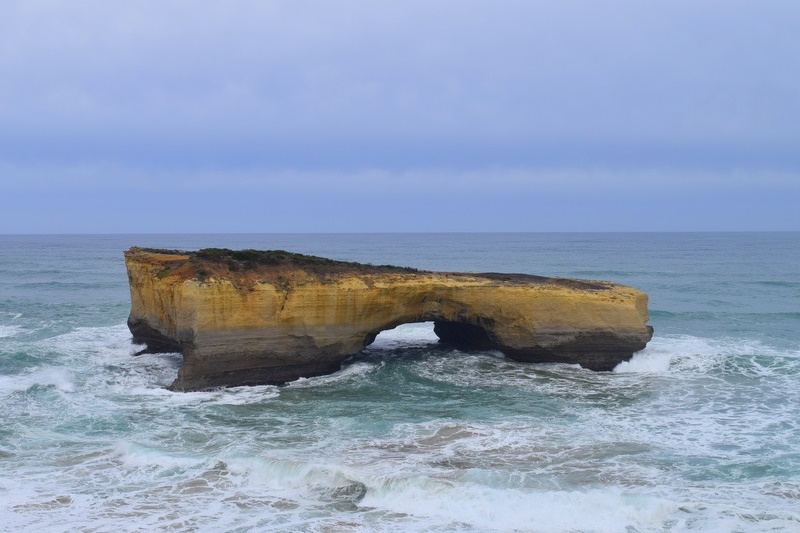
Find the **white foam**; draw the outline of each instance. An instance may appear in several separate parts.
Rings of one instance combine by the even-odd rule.
[[[358,362],[349,364],[339,371],[332,374],[307,378],[300,378],[287,384],[288,387],[297,388],[313,387],[336,384],[344,381],[357,380],[368,374],[376,371],[384,366],[383,362],[374,363],[368,362]]]
[[[180,354],[151,354],[134,357],[137,347],[131,343],[131,336],[126,324],[105,327],[82,327],[61,335],[42,340],[38,344],[45,349],[59,353],[59,359],[72,368],[85,371],[91,378],[86,378],[86,385],[96,393],[109,389],[119,394],[127,395],[146,389],[163,389],[175,379],[180,361]],[[97,379],[102,374],[103,380]]]
[[[75,391],[76,386],[73,374],[68,369],[61,367],[44,367],[29,373],[16,376],[0,376],[0,395],[7,395],[16,392],[25,391],[35,386],[40,386],[45,387],[52,386],[63,393],[71,393]]]
[[[16,325],[0,325],[0,338],[7,338],[15,336],[23,332],[24,328],[20,326]]]
[[[38,383],[43,383],[47,385],[52,385],[62,392],[69,393],[74,392],[76,388],[74,377],[70,371],[65,368],[49,368],[41,371],[36,374],[34,380]]]
[[[612,373],[596,373],[566,365],[526,365],[480,353],[441,351],[409,360],[412,373],[465,387],[497,385],[501,394],[519,394],[531,402],[510,410],[498,403],[496,415],[465,415],[471,403],[482,409],[477,393],[437,399],[421,417],[405,417],[400,404],[386,406],[386,431],[371,435],[360,415],[326,417],[323,410],[287,410],[275,399],[288,390],[267,386],[175,394],[162,388],[174,379],[180,355],[131,356],[130,334],[124,324],[105,328],[83,328],[32,344],[37,358],[51,362],[15,376],[0,377],[0,394],[41,386],[62,392],[71,409],[53,409],[50,394],[18,394],[12,399],[34,417],[49,416],[44,427],[28,444],[8,448],[21,480],[0,482],[0,515],[12,516],[5,526],[14,530],[60,531],[65,522],[75,529],[128,530],[133,524],[142,529],[362,531],[573,531],[602,533],[616,531],[792,531],[797,528],[797,487],[789,480],[774,493],[737,481],[686,482],[697,473],[690,460],[712,457],[722,468],[761,447],[767,435],[777,450],[791,450],[797,434],[795,372],[785,372],[794,354],[757,343],[683,336],[657,336],[647,349]],[[290,387],[336,386],[341,391],[388,364],[381,355],[376,362],[359,358],[339,373],[295,382]],[[428,325],[414,324],[392,331],[375,349],[396,349],[436,341]],[[323,391],[308,390],[290,395],[338,404]],[[773,387],[780,400],[765,397],[759,383],[778,383],[784,374],[787,386]],[[68,436],[75,451],[57,448],[68,425],[80,428]],[[111,426],[89,436],[81,432],[87,419],[95,430],[110,420]],[[23,426],[32,417],[16,419],[15,434],[28,438]],[[749,397],[748,403],[726,401],[728,394]],[[769,355],[785,366],[773,374]],[[346,512],[335,507],[342,498],[351,505]],[[718,444],[735,445],[739,451],[719,450]],[[226,407],[254,404],[255,408]]]
[[[142,383],[130,389],[130,394],[136,396],[144,396],[162,402],[167,406],[172,407],[192,405],[248,405],[279,397],[279,387],[266,385],[228,388],[205,391],[173,392],[163,387],[159,387],[146,383]]]
[[[684,367],[698,365],[709,362],[710,358],[716,360],[720,355],[706,339],[685,335],[677,336],[654,336],[645,349],[635,354],[630,361],[622,362],[613,371],[617,373],[660,373],[667,372],[674,366],[682,362]]]
[[[674,503],[654,497],[624,492],[620,487],[585,491],[528,491],[493,488],[476,484],[452,483],[428,478],[414,479],[389,479],[379,486],[369,490],[360,505],[367,507],[378,507],[400,513],[433,518],[438,523],[464,524],[485,530],[553,532],[578,531],[603,533],[623,531],[627,528],[651,528],[662,525],[677,507]]]
[[[125,466],[129,468],[142,468],[157,467],[160,469],[168,469],[177,468],[184,469],[203,464],[204,459],[172,455],[158,450],[129,442],[121,441],[115,446],[114,453],[123,464]]]
[[[554,532],[559,531],[614,532],[630,527],[658,527],[679,507],[670,501],[649,495],[627,492],[620,487],[583,491],[542,491],[495,488],[481,484],[437,478],[429,475],[407,476],[377,476],[336,464],[314,464],[301,461],[242,458],[228,461],[228,469],[247,480],[248,491],[272,490],[298,501],[331,497],[337,487],[359,484],[365,488],[364,497],[358,504],[360,508],[401,520],[392,527],[388,521],[382,524],[389,529],[403,528],[403,523],[427,523],[433,531],[449,531],[453,526],[478,528],[482,530]]]
[[[131,334],[125,323],[113,326],[99,327],[80,327],[66,333],[41,341],[42,345],[50,347],[62,353],[77,355],[95,354],[101,351],[104,355],[112,351],[122,351],[127,355],[134,353],[134,347],[131,343]]]
[[[634,355],[631,360],[622,362],[615,367],[613,371],[617,373],[656,373],[667,372],[676,356],[674,352],[664,351],[658,352],[652,348],[646,349]]]
[[[276,489],[292,489],[304,492],[308,489],[333,488],[354,483],[360,483],[362,476],[352,469],[332,463],[315,463],[286,459],[265,459],[248,457],[230,459],[226,461],[229,472],[246,476],[249,486],[264,486]]]
[[[662,373],[672,371],[684,371],[689,370],[706,371],[734,357],[760,355],[781,358],[785,357],[798,358],[800,354],[778,349],[756,341],[727,338],[706,338],[687,335],[671,335],[667,336],[655,336],[645,349],[635,354],[630,361],[620,363],[613,371],[617,373]]]
[[[426,379],[466,387],[492,385],[507,387],[511,386],[524,388],[537,387],[537,372],[541,370],[542,366],[515,362],[506,358],[498,352],[465,353],[454,349],[450,352],[428,357],[414,365],[413,372]],[[564,364],[560,367],[566,368]]]

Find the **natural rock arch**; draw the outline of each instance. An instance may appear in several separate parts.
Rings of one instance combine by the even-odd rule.
[[[182,351],[184,360],[172,388],[182,390],[264,383],[282,383],[293,379],[334,372],[345,359],[372,343],[380,332],[405,323],[433,321],[435,334],[444,341],[468,349],[495,349],[518,361],[578,363],[593,370],[609,370],[645,346],[653,333],[647,322],[647,296],[636,289],[611,283],[510,274],[484,274],[425,272],[389,266],[376,267],[280,252],[218,250],[185,252],[133,248],[126,253],[132,304],[128,323],[135,342],[147,344],[149,351]]]

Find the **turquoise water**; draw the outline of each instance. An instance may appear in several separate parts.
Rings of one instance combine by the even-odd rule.
[[[800,531],[800,233],[724,234],[485,234],[0,236],[0,531],[408,531],[451,532],[511,531],[560,532]],[[517,364],[493,352],[463,352],[438,345],[430,324],[411,324],[385,333],[333,375],[299,381],[282,388],[267,386],[192,393],[166,392],[180,364],[180,355],[135,356],[125,324],[130,302],[121,252],[129,246],[279,248],[342,259],[444,270],[502,271],[614,280],[648,292],[655,335],[648,348],[610,373],[594,373],[575,366]]]

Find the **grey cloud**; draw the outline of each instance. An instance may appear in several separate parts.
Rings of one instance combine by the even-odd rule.
[[[670,194],[674,189],[684,194],[688,192],[778,190],[800,193],[800,179],[797,173],[778,171],[686,171],[680,172],[651,169],[589,169],[577,167],[539,168],[518,168],[502,167],[471,169],[420,168],[405,170],[375,168],[352,171],[334,170],[306,170],[224,169],[218,170],[152,169],[121,166],[117,164],[33,165],[13,165],[0,162],[0,175],[5,176],[0,191],[15,191],[33,189],[52,192],[60,190],[124,194],[128,192],[181,194],[186,192],[211,193],[220,191],[264,194],[275,193],[291,193],[300,196],[309,191],[332,195],[352,195],[370,191],[401,196],[428,194],[463,196],[478,196],[488,188],[507,194],[567,194],[578,191],[582,194],[630,195],[633,190],[646,190],[646,194]]]
[[[261,139],[316,143],[332,140],[401,142],[410,139],[432,142],[664,142],[797,143],[800,89],[794,55],[800,44],[796,23],[800,14],[796,2],[551,2],[413,1],[403,2],[334,1],[330,2],[8,2],[0,13],[0,67],[3,129],[34,134],[44,132],[90,138],[106,135],[149,136],[167,142],[177,139]]]
[[[794,0],[661,0],[561,1],[405,0],[399,3],[362,0],[119,1],[8,1],[0,4],[0,231],[227,231],[402,231],[700,229],[797,229],[796,207],[800,180],[800,73],[795,55],[800,48],[800,4]],[[217,218],[203,217],[204,208],[213,205]],[[409,206],[425,216],[407,216]]]

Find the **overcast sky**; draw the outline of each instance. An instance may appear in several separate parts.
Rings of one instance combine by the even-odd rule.
[[[425,0],[81,1],[4,1],[0,3],[0,233],[423,231],[585,231],[800,230],[800,3],[796,0],[643,1]]]

